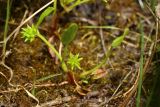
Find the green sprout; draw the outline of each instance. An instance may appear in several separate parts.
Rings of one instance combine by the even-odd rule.
[[[34,25],[30,26],[28,24],[26,28],[22,28],[21,34],[22,32],[22,38],[26,39],[25,40],[26,43],[27,41],[32,42],[35,38],[35,37],[39,32]]]
[[[26,43],[27,41],[32,42],[35,38],[36,37],[40,38],[41,39],[56,55],[60,61],[61,62],[61,66],[64,72],[67,72],[68,70],[66,63],[64,62],[62,57],[51,43],[49,43],[45,37],[38,31],[37,27],[34,26],[36,25],[29,26],[28,24],[26,28],[22,28],[21,35],[22,33],[22,38],[24,38]],[[65,30],[63,34],[61,35],[63,35],[62,38],[64,45],[68,45],[74,38],[76,34],[78,27],[78,25],[74,23],[70,23],[72,24],[66,29]],[[69,65],[70,63],[73,70],[76,67],[80,69],[80,66],[79,61],[83,59],[82,58],[78,58],[79,56],[80,55],[76,55],[74,58],[74,55],[70,55],[70,59],[68,61]],[[68,38],[65,37],[67,36]]]
[[[21,34],[22,32],[22,38],[26,39],[24,40],[26,41],[30,41],[31,42],[36,38],[34,37],[39,37],[50,49],[54,52],[62,64],[61,66],[63,70],[63,71],[67,72],[68,71],[65,61],[64,63],[62,57],[51,43],[47,41],[47,40],[43,35],[42,36],[38,30],[37,28],[36,30],[36,28],[33,24],[30,28],[29,24],[26,28],[22,28]]]
[[[39,31],[38,28],[43,21],[45,17],[52,13],[55,15],[57,6],[57,0],[55,0],[54,5],[53,7],[48,7],[40,16],[36,24],[29,26],[28,24],[26,28],[22,28],[21,35],[22,33],[22,38],[24,38],[26,43],[27,41],[31,42],[37,37],[41,39],[55,54],[58,58],[61,63],[61,68],[62,68],[64,72],[71,72],[67,70],[69,69],[68,68],[67,63],[71,68],[71,70],[77,69],[76,68],[81,70],[82,69],[80,66],[80,61],[84,58],[79,57],[79,54],[74,55],[71,53],[70,52],[69,57],[66,63],[64,59],[68,51],[68,45],[75,39],[77,31],[78,31],[78,26],[76,23],[72,23],[62,32],[61,37],[60,39],[64,47],[64,56],[62,57],[53,45],[49,42],[47,40]],[[110,47],[106,53],[104,60],[96,66],[89,70],[84,71],[80,74],[80,78],[84,78],[91,74],[104,65],[111,54],[113,49],[114,48],[115,48],[121,44],[124,38],[128,32],[129,29],[125,29],[124,34],[113,41]],[[67,12],[71,11],[73,8],[77,6],[87,2],[91,0],[60,0],[60,4],[64,9]]]
[[[52,44],[48,42],[44,36],[39,33],[38,29],[35,29],[37,28],[33,25],[30,27],[28,24],[26,28],[22,28],[21,34],[22,32],[22,38],[24,38],[26,43],[26,41],[28,41],[32,42],[35,38],[36,36],[40,38],[48,47],[52,49],[52,50],[57,56],[62,63],[62,57],[61,56]]]
[[[69,58],[67,62],[71,67],[71,70],[75,70],[73,69],[76,68],[81,69],[80,65],[80,61],[84,58],[79,58],[79,54],[74,55],[71,53],[70,52]]]

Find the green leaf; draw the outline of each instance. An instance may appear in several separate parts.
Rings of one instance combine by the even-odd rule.
[[[44,10],[44,11],[40,16],[40,18],[39,18],[37,23],[36,26],[37,27],[41,24],[45,17],[49,15],[49,13],[50,15],[52,11],[53,13],[54,9],[53,7],[48,7],[48,8]]]
[[[61,40],[63,44],[63,45],[67,45],[72,42],[76,35],[78,29],[78,25],[74,23],[70,24],[70,25],[67,29],[66,28],[62,34]]]
[[[112,43],[112,47],[115,48],[121,44],[124,38],[124,36],[119,36],[121,37],[117,37]]]
[[[121,44],[124,39],[124,37],[128,34],[129,30],[130,29],[126,28],[122,36],[118,37],[113,41],[111,46],[114,48],[115,48]]]

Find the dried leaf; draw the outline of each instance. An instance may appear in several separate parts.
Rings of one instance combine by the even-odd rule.
[[[95,79],[99,79],[104,77],[108,75],[108,72],[101,69],[97,69],[96,71],[91,74],[92,75],[94,76],[91,78]]]
[[[36,101],[37,101],[38,105],[39,104],[39,100],[27,90],[24,88],[24,89],[28,95],[30,97]]]

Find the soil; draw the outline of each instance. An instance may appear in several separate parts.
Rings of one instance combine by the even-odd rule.
[[[7,43],[5,64],[0,64],[0,107],[30,107],[38,105],[41,107],[120,107],[127,97],[129,91],[134,84],[137,78],[139,68],[140,52],[140,32],[139,28],[140,22],[144,24],[145,42],[145,60],[149,59],[149,51],[152,43],[150,38],[155,38],[154,25],[154,19],[145,7],[144,11],[135,0],[113,0],[108,4],[102,1],[94,0],[94,1],[79,6],[75,8],[70,12],[62,15],[57,14],[58,20],[57,22],[53,21],[55,17],[51,15],[47,17],[40,27],[40,32],[48,39],[53,36],[55,38],[53,44],[59,50],[60,40],[56,37],[55,37],[53,32],[61,33],[69,24],[73,22],[79,24],[79,29],[75,40],[69,45],[69,51],[75,54],[79,53],[80,57],[84,57],[81,63],[81,68],[88,70],[100,63],[104,57],[106,51],[116,37],[122,35],[125,28],[130,28],[130,33],[126,36],[124,41],[121,46],[118,47],[113,50],[112,54],[106,64],[99,69],[106,73],[104,76],[98,79],[89,78],[88,83],[84,83],[78,76],[83,71],[79,70],[75,70],[74,73],[77,82],[85,89],[90,90],[85,92],[85,95],[80,95],[80,93],[76,91],[76,86],[69,82],[67,74],[63,72],[60,66],[60,62],[58,61],[50,55],[48,48],[38,37],[31,43],[24,42],[24,40],[19,32],[15,37],[12,36]],[[28,10],[27,17],[34,13],[38,9],[50,1],[48,0],[13,0],[12,2],[8,33],[9,35],[20,23],[26,10]],[[8,2],[1,0],[0,3],[0,24],[1,35],[0,40],[3,41],[3,29],[5,22],[5,6]],[[94,29],[84,28],[84,26],[89,26],[114,26],[120,29],[100,29],[98,28]],[[135,107],[136,97],[136,91],[134,93],[125,107]],[[38,14],[26,24],[32,24],[39,18],[40,14]],[[143,92],[141,105],[144,105],[147,98]],[[64,10],[60,7],[58,11],[60,13]],[[13,73],[13,77],[8,81],[11,75],[11,71]],[[0,47],[2,54],[3,43]],[[56,24],[57,27],[53,28]]]

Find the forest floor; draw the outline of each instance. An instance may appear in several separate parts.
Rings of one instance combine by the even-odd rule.
[[[147,75],[152,74],[152,70],[150,66],[153,50],[154,41],[156,37],[156,25],[155,20],[148,8],[142,9],[139,4],[139,3],[134,0],[113,0],[109,3],[104,3],[103,1],[95,0],[92,2],[86,3],[74,8],[71,12],[60,15],[58,14],[55,21],[55,16],[49,15],[39,28],[41,33],[48,39],[52,37],[55,38],[53,44],[59,50],[60,40],[55,37],[53,32],[54,28],[53,26],[57,26],[57,31],[66,28],[71,23],[77,23],[79,27],[76,38],[69,47],[70,52],[74,54],[78,53],[83,59],[80,66],[87,70],[100,63],[113,40],[124,33],[125,28],[129,28],[129,32],[120,46],[114,49],[111,55],[105,65],[98,69],[97,74],[92,75],[86,83],[80,80],[78,76],[82,71],[80,70],[74,71],[74,73],[77,83],[84,89],[82,94],[82,90],[77,92],[75,85],[69,82],[68,75],[63,72],[58,61],[52,56],[51,56],[48,48],[41,40],[37,38],[31,43],[24,42],[24,40],[21,36],[20,29],[7,41],[7,45],[5,63],[1,63],[0,68],[0,107],[30,107],[38,105],[41,107],[101,107],[135,107],[136,101],[136,93],[139,76],[140,58],[141,51],[140,44],[140,37],[141,35],[140,26],[142,22],[144,29],[144,44],[145,48],[144,53],[144,71],[146,72],[146,78],[148,78],[144,87],[143,88],[141,98],[141,106],[146,103],[148,94],[149,86],[151,83],[152,78],[147,77]],[[24,20],[48,2],[49,0],[27,0],[13,0],[11,7],[11,11],[9,23],[8,35],[12,33]],[[3,32],[5,21],[6,8],[7,2],[2,0],[0,3],[0,40],[3,41]],[[36,15],[23,26],[30,25],[38,19],[39,15]],[[110,26],[110,28],[88,28],[85,26]],[[1,51],[3,48],[3,42],[0,45]],[[58,12],[61,13],[63,9],[59,9]]]

